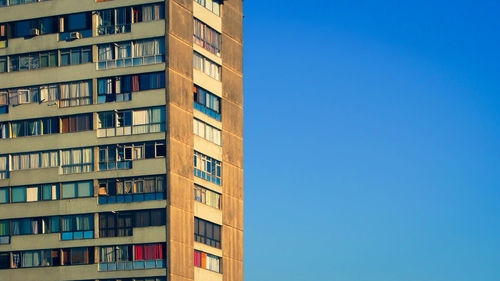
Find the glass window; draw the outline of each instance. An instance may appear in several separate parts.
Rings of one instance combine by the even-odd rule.
[[[20,202],[26,202],[26,187],[14,187],[16,188],[12,188],[12,201],[13,203]]]
[[[78,183],[78,197],[88,197],[93,196],[93,189],[92,182],[88,181],[89,182],[82,182]]]
[[[0,204],[5,203],[9,203],[9,189],[7,188],[0,188]]]
[[[87,21],[88,17],[87,18],[87,13],[80,13],[78,14],[73,14],[68,16],[68,31],[76,31],[86,29],[88,25]]]
[[[63,184],[62,185],[62,198],[64,199],[71,198],[75,198],[76,196],[76,188],[75,183],[65,183]]]

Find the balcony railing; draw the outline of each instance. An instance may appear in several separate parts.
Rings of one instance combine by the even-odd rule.
[[[0,239],[0,244],[10,244],[10,236],[1,236]]]
[[[92,30],[90,29],[86,30],[84,30],[73,32],[64,32],[59,34],[59,41],[67,41],[77,39],[85,38],[92,37]],[[76,38],[76,33],[79,33],[79,38],[77,36]],[[72,33],[73,35],[75,37],[72,37]]]
[[[99,271],[116,271],[131,270],[146,269],[165,268],[166,264],[165,260],[148,260],[144,261],[131,261],[119,262],[99,263]]]
[[[215,119],[219,121],[221,121],[221,115],[218,113],[196,102],[194,102],[194,109],[195,109]]]
[[[119,127],[100,129],[97,130],[97,137],[107,137],[122,136],[140,134],[150,133],[165,132],[165,123],[154,123],[152,124],[136,125],[123,127]]]
[[[99,36],[104,35],[110,35],[114,34],[131,32],[131,25],[129,24],[123,24],[121,25],[112,25],[106,26],[102,25],[98,27],[98,34]]]
[[[123,203],[138,202],[158,200],[164,200],[165,198],[165,193],[163,192],[157,192],[155,193],[142,193],[132,194],[110,195],[111,196],[103,195],[99,195],[98,200],[99,204],[106,204]]]
[[[93,239],[94,237],[94,231],[92,230],[88,231],[84,231],[68,232],[62,232],[61,235],[61,240],[74,240],[89,239]]]
[[[161,63],[165,62],[165,55],[152,55],[154,56],[149,56],[129,58],[124,58],[112,60],[97,62],[97,68],[98,70],[118,68],[125,67],[137,66],[154,64]]]

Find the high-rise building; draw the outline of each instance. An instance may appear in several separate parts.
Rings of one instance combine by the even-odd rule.
[[[243,280],[243,127],[242,0],[0,0],[0,281],[103,281],[238,281]]]

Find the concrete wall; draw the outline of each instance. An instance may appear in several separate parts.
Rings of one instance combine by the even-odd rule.
[[[243,1],[235,0],[229,0],[224,2],[222,14],[222,88],[223,102],[222,107],[223,141],[224,145],[223,154],[223,180],[224,184],[223,195],[223,226],[222,243],[224,270],[224,281],[238,281],[243,280],[243,166],[243,27]]]

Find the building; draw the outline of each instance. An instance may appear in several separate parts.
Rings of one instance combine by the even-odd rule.
[[[109,281],[211,280],[243,281],[243,159],[242,0],[63,0],[0,0],[0,281],[104,280]]]

